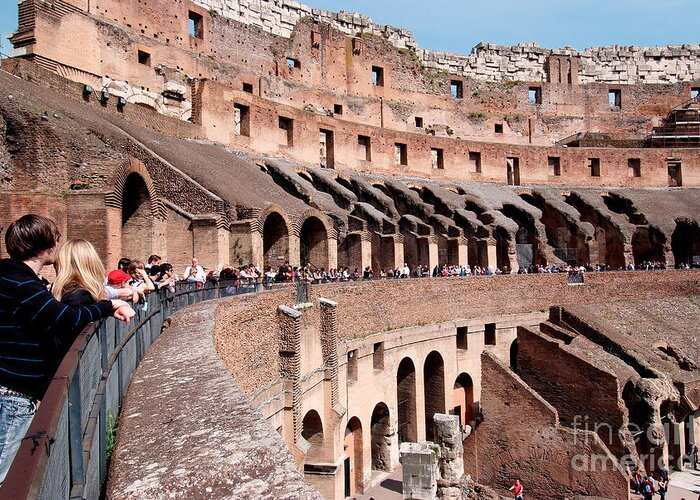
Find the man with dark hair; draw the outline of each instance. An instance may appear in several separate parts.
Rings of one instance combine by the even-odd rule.
[[[118,269],[124,272],[127,272],[127,269],[131,262],[131,259],[130,259],[126,257],[122,257],[118,262],[117,269]]]
[[[126,302],[119,300],[104,300],[88,306],[69,306],[57,301],[40,281],[38,274],[43,266],[53,264],[59,245],[61,234],[54,221],[42,216],[31,214],[22,217],[8,227],[5,238],[9,258],[0,261],[0,486],[4,479],[37,408],[61,360],[77,336],[88,323],[113,314],[116,318],[128,322],[135,313]]]

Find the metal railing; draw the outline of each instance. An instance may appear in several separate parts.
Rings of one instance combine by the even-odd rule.
[[[137,314],[129,325],[110,318],[88,325],[75,341],[61,363],[41,403],[0,490],[0,498],[90,499],[99,498],[107,473],[107,450],[108,414],[116,419],[133,373],[153,341],[159,336],[165,320],[175,311],[191,304],[226,296],[257,292],[270,287],[268,282],[241,283],[237,281],[207,282],[200,286],[195,283],[178,283],[174,290],[164,289],[147,295],[143,303],[134,305]]]

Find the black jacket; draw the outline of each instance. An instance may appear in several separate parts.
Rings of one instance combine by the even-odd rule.
[[[89,306],[70,306],[57,301],[42,284],[36,274],[24,263],[6,259],[0,261],[0,385],[38,399],[42,398],[60,362],[78,335],[88,323],[112,315],[111,301],[105,300]]]

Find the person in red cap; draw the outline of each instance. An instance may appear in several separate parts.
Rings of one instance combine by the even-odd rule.
[[[137,302],[139,298],[138,292],[133,289],[130,284],[132,277],[127,273],[118,268],[109,273],[108,278],[108,282],[105,288],[108,297],[123,298]]]

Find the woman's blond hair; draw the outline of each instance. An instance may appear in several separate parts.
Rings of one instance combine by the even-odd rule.
[[[106,296],[104,284],[105,274],[105,268],[93,245],[88,241],[81,239],[74,239],[67,242],[62,246],[58,253],[55,265],[57,275],[52,288],[52,292],[55,298],[60,301],[64,294],[72,289],[81,288],[89,292],[95,301],[104,300]]]

